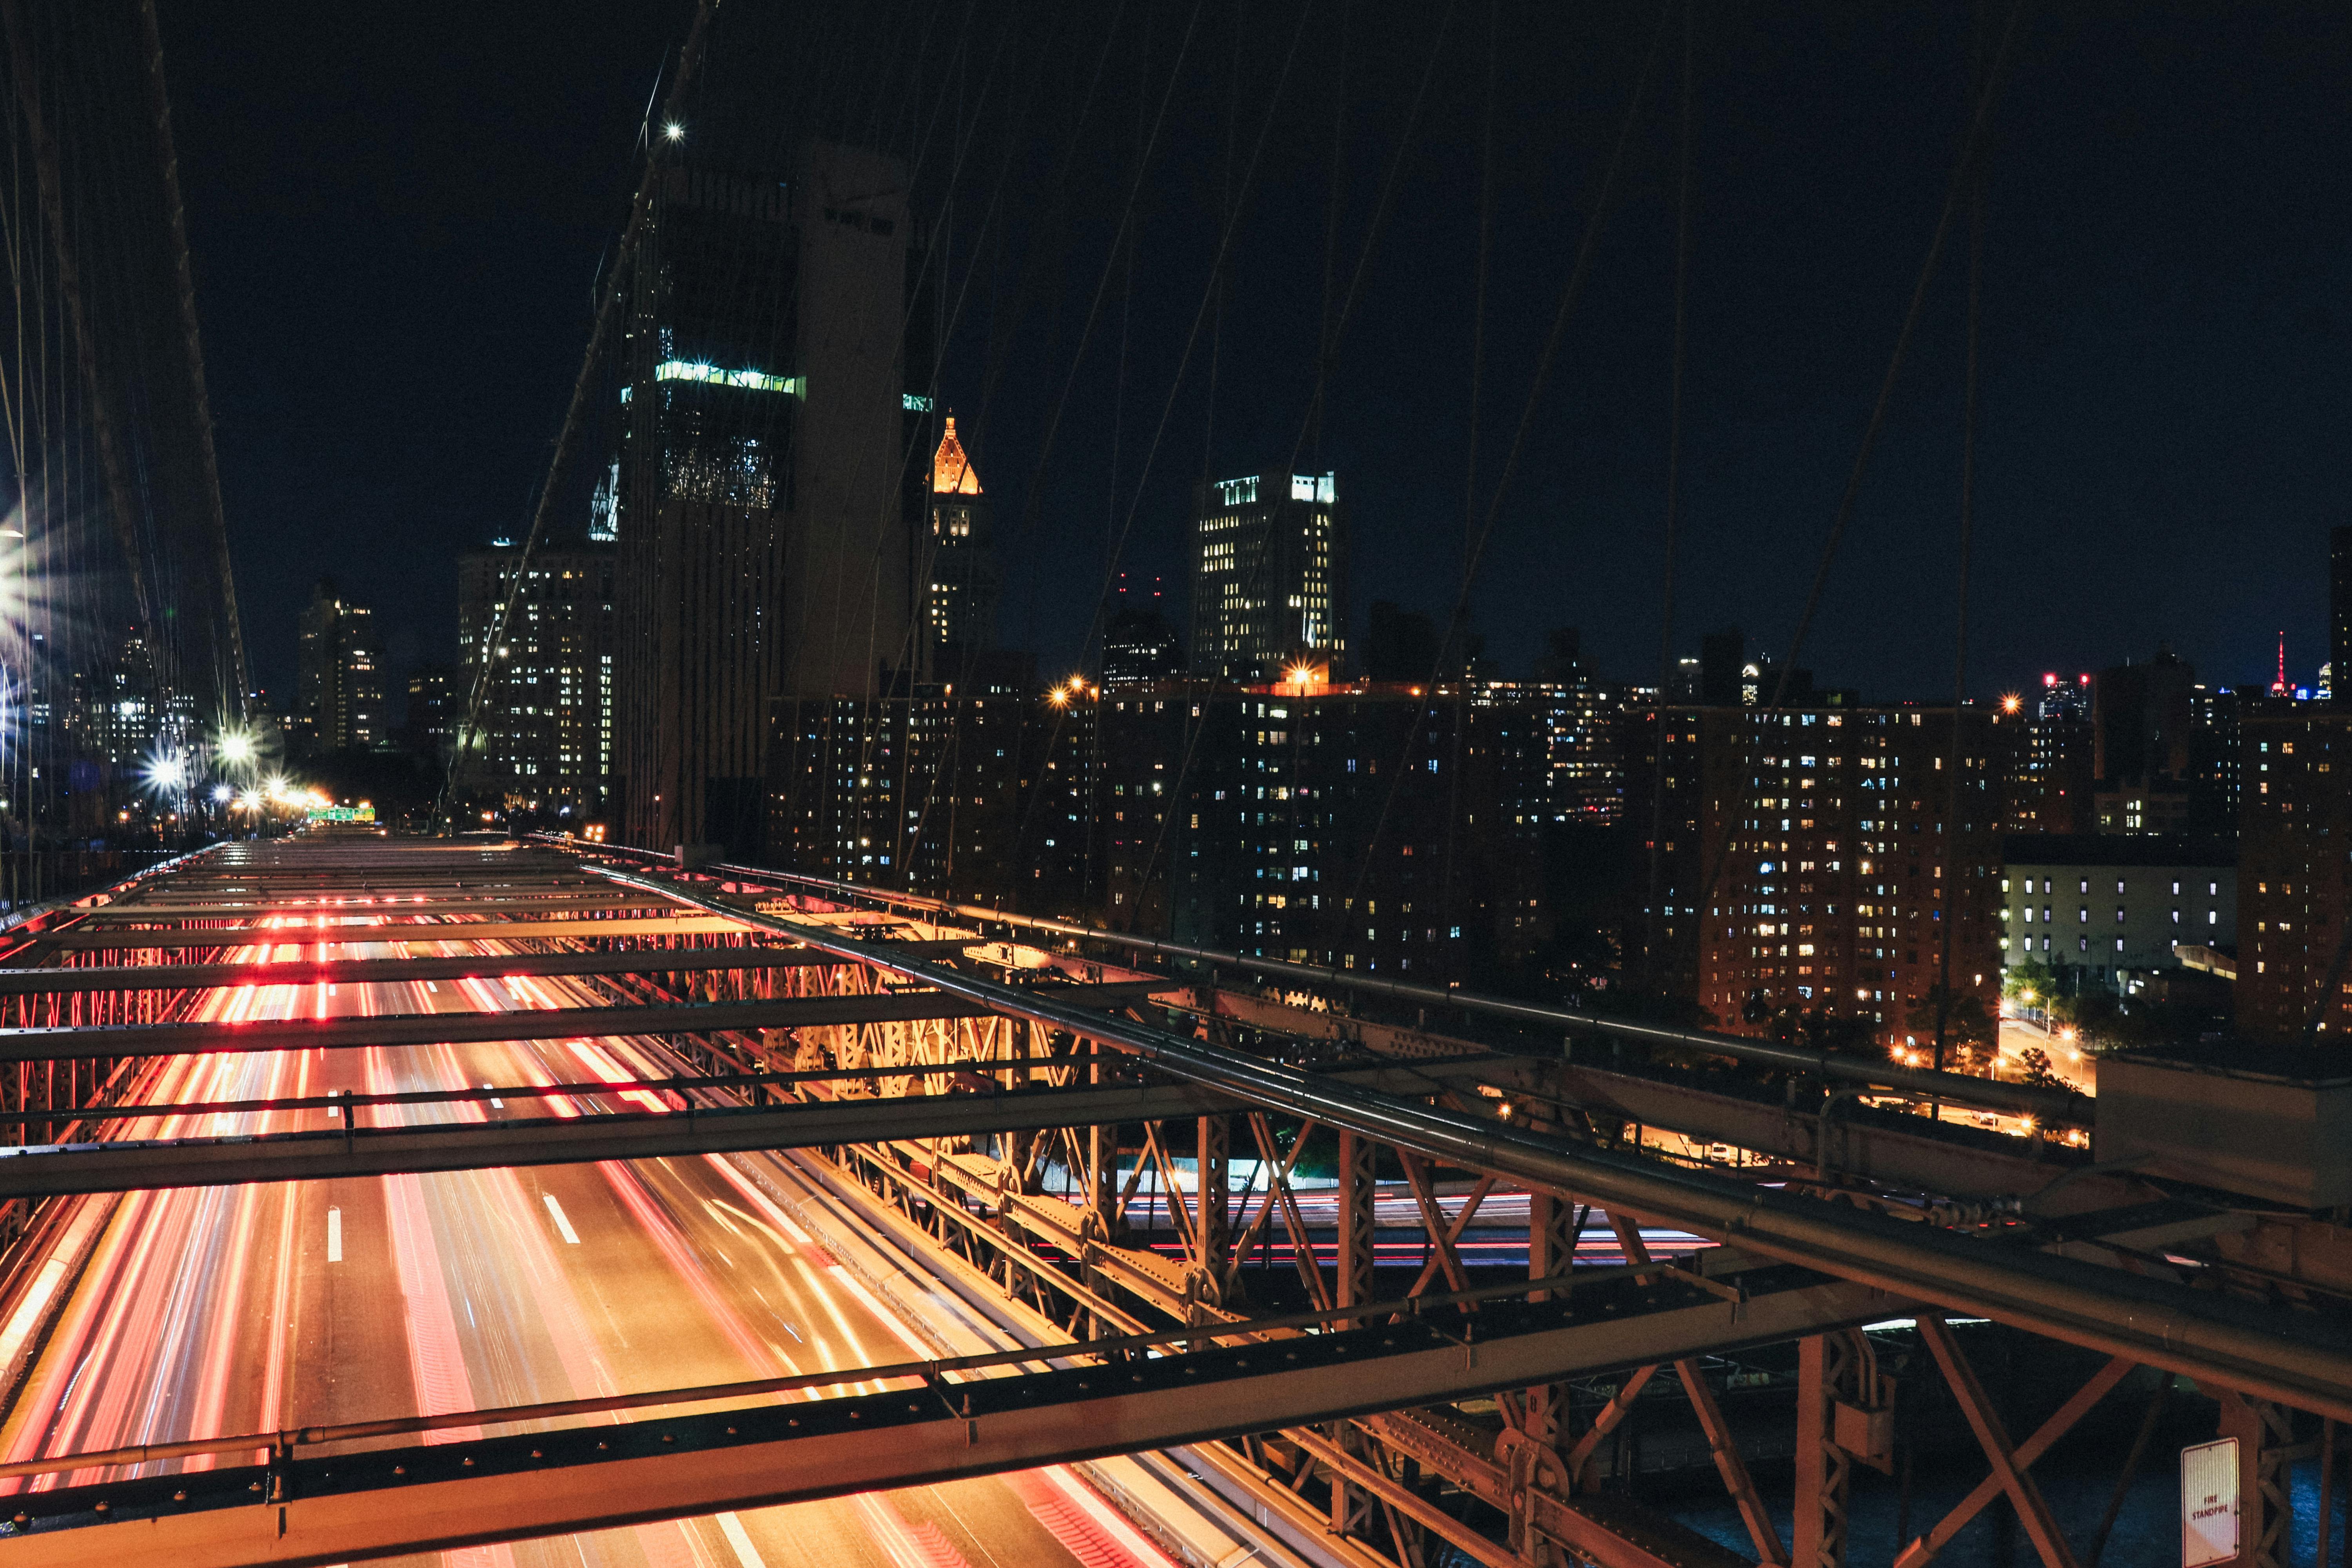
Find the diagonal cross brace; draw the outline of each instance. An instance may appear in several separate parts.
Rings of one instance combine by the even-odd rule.
[[[2125,1378],[2137,1364],[2124,1357],[2112,1358],[2012,1453],[2014,1468],[2021,1472],[2028,1468]],[[1969,1523],[2005,1489],[2002,1476],[1998,1471],[1982,1481],[1928,1532],[1911,1542],[1896,1558],[1895,1568],[1920,1568],[1933,1561]]]
[[[1990,1482],[2008,1494],[2045,1568],[2076,1568],[2075,1560],[2036,1484],[2023,1468],[2029,1462],[2011,1443],[1995,1406],[1940,1314],[1924,1313],[1916,1320],[1918,1328],[1993,1468]],[[1904,1563],[1924,1563],[1928,1558],[1906,1552]]]

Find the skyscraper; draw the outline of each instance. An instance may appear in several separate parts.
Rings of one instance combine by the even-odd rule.
[[[402,745],[415,755],[436,762],[446,760],[446,749],[454,743],[469,694],[461,666],[436,661],[418,665],[410,671],[406,683],[406,706],[401,738]]]
[[[1184,671],[1184,657],[1175,631],[1160,607],[1161,592],[1156,578],[1150,596],[1130,597],[1122,573],[1116,607],[1105,628],[1101,680],[1106,688],[1119,689],[1148,685]]]
[[[469,693],[485,659],[496,662],[497,674],[461,783],[477,797],[508,806],[585,817],[603,810],[611,766],[615,554],[611,545],[586,543],[536,551],[503,634],[491,642],[502,605],[512,589],[523,552],[511,543],[497,543],[459,556],[459,638],[465,675],[458,689]]]
[[[975,652],[992,647],[1001,580],[992,542],[990,509],[976,471],[960,442],[953,416],[948,416],[931,465],[924,625],[928,668],[932,680],[953,682],[961,678]]]
[[[329,751],[370,748],[387,734],[381,651],[375,639],[372,608],[344,596],[331,578],[320,578],[299,620],[299,657],[296,714],[318,748]]]
[[[905,668],[915,658],[916,541],[929,430],[928,337],[908,347],[926,313],[909,296],[909,247],[916,242],[904,164],[879,153],[814,142],[803,145],[787,178],[759,178],[678,163],[662,170],[629,281],[623,364],[624,427],[608,518],[619,543],[614,771],[621,834],[651,847],[714,841],[739,858],[760,851],[772,708],[780,697],[873,696],[880,667]]]
[[[2007,746],[2006,830],[2012,834],[2088,834],[2094,829],[2096,768],[2095,731],[2090,716],[2094,677],[2084,672],[2070,678],[2045,672],[2038,698],[2019,694],[2000,704],[2004,719],[2023,722],[2023,733]]]
[[[1346,533],[1333,475],[1256,475],[1200,483],[1196,488],[1192,559],[1192,659],[1196,671],[1245,680],[1277,679],[1294,662],[1324,668],[1327,679],[1339,678],[1346,662]]]
[[[2092,712],[2098,782],[2095,797],[2096,830],[2105,833],[2178,833],[2189,830],[2190,740],[2195,669],[2160,643],[2154,660],[2102,670],[2093,687]]]

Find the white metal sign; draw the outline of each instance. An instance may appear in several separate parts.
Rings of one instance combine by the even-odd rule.
[[[2240,1554],[2240,1440],[2232,1437],[2185,1447],[2180,1456],[2183,1568],[2199,1568],[2234,1562]]]

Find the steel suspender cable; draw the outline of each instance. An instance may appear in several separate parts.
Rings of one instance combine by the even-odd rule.
[[[592,398],[598,366],[652,204],[656,180],[663,165],[653,153],[658,144],[646,139],[647,155],[625,228],[604,280],[586,349],[551,466],[505,597],[479,650],[478,669],[443,786],[438,816],[445,832],[450,830],[458,789],[470,753],[478,747],[481,716],[499,677],[494,651],[503,638],[528,583],[530,564],[558,502],[562,480]],[[664,119],[675,120],[701,63],[710,21],[719,0],[700,0],[664,106]],[[0,0],[12,17],[17,0]]]
[[[1952,1008],[1952,949],[1962,914],[1957,841],[1962,821],[1964,758],[1962,717],[1966,696],[1969,594],[1974,507],[1985,209],[1985,173],[1980,147],[1970,172],[1970,236],[1962,417],[1962,440],[1957,570],[1953,711],[1946,759],[1948,803],[1942,840],[1940,934],[1932,1063],[1938,1071],[1944,1068]]]
[[[1686,0],[1681,106],[1681,163],[1678,197],[1672,361],[1669,402],[1669,435],[1661,573],[1661,627],[1657,696],[1653,705],[1653,772],[1643,984],[1654,994],[1658,990],[1664,837],[1659,826],[1664,816],[1665,710],[1674,671],[1674,629],[1677,533],[1684,429],[1684,385],[1686,363],[1687,290],[1693,153],[1692,116],[1695,0]]]
[[[162,166],[168,220],[173,245],[180,315],[192,393],[203,507],[226,631],[225,668],[215,672],[221,687],[219,706],[222,721],[241,722],[247,719],[250,685],[228,543],[184,208],[177,174],[177,159],[165,81],[162,43],[154,0],[141,0],[140,8],[147,53],[151,103]]]
[[[2025,12],[2027,0],[2018,0],[2011,14],[1976,101],[1970,125],[1957,159],[1935,230],[1829,535],[1825,540],[1809,595],[1771,697],[1759,711],[1769,715],[1781,710],[1791,675],[1841,542],[1848,525],[1909,343],[1970,170],[1974,167],[1999,93],[2002,73]],[[1729,834],[1706,874],[1692,907],[1704,910],[1713,896],[1738,839]],[[1698,951],[1705,917],[1692,917],[1689,940],[1695,953]],[[1752,743],[1753,731],[1743,731],[1743,745]],[[1952,723],[1960,722],[1957,708]],[[1653,821],[1654,834],[1662,826]]]

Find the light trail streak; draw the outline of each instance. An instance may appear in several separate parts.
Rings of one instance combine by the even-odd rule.
[[[445,1412],[881,1363],[932,1354],[882,1300],[746,1174],[763,1155],[387,1177],[131,1194],[111,1203],[81,1198],[59,1244],[98,1239],[0,1436],[8,1459],[416,1412]],[[1043,1479],[993,1479],[441,1554],[455,1568],[585,1564],[657,1568],[956,1568],[961,1564],[1162,1563],[1074,1473],[1039,1472]],[[569,1080],[576,1058],[604,1084],[650,1075],[655,1055],[639,1041],[612,1039],[219,1055],[163,1061],[152,1080],[164,1100],[453,1089]],[[469,981],[305,986],[257,981],[205,994],[193,1016],[207,1021],[562,1007],[601,1000],[584,983],[528,980],[499,988]],[[257,942],[224,956],[243,963],[501,952],[446,926],[335,937],[321,914],[271,916],[261,924],[316,939]],[[152,1116],[121,1125],[122,1136],[163,1137],[340,1125],[336,1110]],[[490,1116],[479,1103],[362,1109],[378,1126]],[[680,1110],[645,1090],[581,1095],[588,1109]],[[35,1321],[31,1302],[0,1330],[0,1353]],[[80,1475],[0,1482],[6,1491],[99,1479]],[[36,1282],[52,1297],[67,1286],[61,1257]],[[1056,1502],[1041,1514],[1023,1489],[1037,1485]],[[553,1115],[583,1113],[570,1097],[547,1097]],[[954,1500],[936,1521],[923,1499]],[[477,1435],[462,1428],[432,1435],[443,1443]]]

